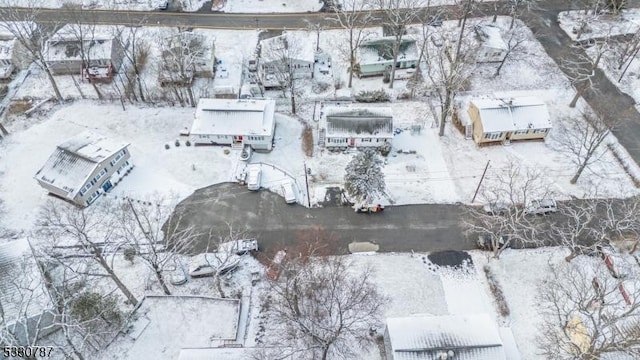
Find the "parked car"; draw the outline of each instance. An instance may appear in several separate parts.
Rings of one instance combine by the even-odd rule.
[[[212,266],[207,264],[203,264],[193,268],[190,272],[190,276],[193,278],[197,278],[213,276],[216,272],[216,269]]]
[[[240,239],[242,240],[237,240],[234,245],[234,249],[236,254],[239,255],[243,255],[251,251],[258,251],[259,249],[258,244],[256,239]]]
[[[526,215],[527,214],[544,215],[557,212],[557,202],[553,199],[535,199],[537,200],[532,200],[525,210]]]
[[[503,202],[491,202],[487,204],[483,207],[483,208],[486,213],[492,215],[503,215],[507,213],[509,211],[510,207],[507,203]]]
[[[176,266],[176,267],[170,274],[170,283],[173,285],[182,285],[186,283],[187,283],[188,279],[187,275],[183,268],[180,266]]]
[[[478,236],[477,244],[478,248],[483,250],[494,251],[494,245],[496,242],[492,240],[495,235],[486,233]],[[510,242],[508,236],[499,236],[497,243],[499,248],[503,248],[506,243],[506,247],[510,247]]]
[[[293,183],[289,180],[286,181],[281,184],[283,195],[286,203],[289,204],[296,203],[297,201]]]
[[[257,167],[254,167],[249,170],[247,180],[247,184],[248,190],[254,191],[258,191],[260,189],[261,185],[261,169]]]
[[[167,0],[159,0],[157,4],[157,9],[162,10],[167,10],[169,6],[169,1]]]

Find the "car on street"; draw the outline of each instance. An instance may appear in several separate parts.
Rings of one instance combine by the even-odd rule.
[[[258,243],[256,239],[239,239],[241,240],[236,240],[234,244],[234,248],[236,255],[243,255],[248,253],[251,251],[258,251],[259,249]]]
[[[248,190],[254,191],[258,191],[260,189],[261,185],[261,169],[257,167],[253,167],[248,171],[247,182],[247,186]]]
[[[289,180],[284,181],[281,186],[284,199],[287,204],[292,204],[297,202],[296,194],[295,192],[293,183]]]
[[[491,202],[484,205],[483,209],[487,214],[492,215],[503,215],[507,213],[510,209],[510,208],[509,204],[499,201],[495,201],[497,202]]]
[[[160,0],[157,5],[157,9],[162,10],[167,10],[169,6],[169,1],[167,0]]]
[[[544,215],[557,212],[557,202],[553,199],[545,198],[547,199],[540,199],[532,200],[526,208],[525,211],[526,214]]]

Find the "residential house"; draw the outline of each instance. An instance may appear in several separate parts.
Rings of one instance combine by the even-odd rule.
[[[43,166],[34,177],[42,187],[51,194],[80,206],[88,206],[102,194],[107,192],[121,180],[133,167],[129,161],[130,156],[127,143],[113,141],[90,131],[86,131],[72,138],[58,146]]]
[[[263,87],[269,89],[279,88],[285,86],[288,79],[288,75],[292,73],[294,79],[311,78],[313,75],[315,60],[315,48],[311,42],[305,37],[292,33],[285,32],[282,35],[266,39],[260,41],[259,46],[258,71],[258,78]],[[291,73],[290,68],[294,68]]]
[[[255,150],[271,150],[275,131],[275,101],[271,100],[217,99],[204,99],[200,98],[196,109],[195,116],[190,132],[190,139],[195,144],[232,145],[232,147],[242,147],[246,144]]]
[[[52,301],[46,288],[46,284],[27,239],[23,238],[5,243],[0,245],[0,317],[2,326],[10,331],[19,345],[31,345],[37,340],[57,330],[55,323],[56,317]]]
[[[22,48],[20,42],[16,40],[15,36],[9,32],[4,31],[0,31],[0,79],[8,79],[16,68],[20,66],[21,62],[20,55],[20,49]]]
[[[44,52],[45,62],[54,75],[65,75],[76,74],[93,81],[110,81],[115,73],[119,70],[124,58],[124,50],[118,37],[109,33],[109,28],[100,26],[89,26],[65,25],[46,42]]]
[[[357,58],[359,69],[359,77],[383,75],[386,69],[391,69],[393,62],[393,49],[396,41],[394,36],[388,36],[362,42],[357,51]],[[418,66],[418,51],[415,39],[408,37],[404,37],[401,41],[396,65],[396,69],[412,69]]]
[[[363,147],[380,147],[387,143],[391,143],[393,136],[393,118],[391,108],[385,107],[328,106],[322,110],[322,114],[320,128],[320,141],[326,140],[326,148]]]
[[[480,46],[476,54],[476,60],[479,62],[502,62],[507,54],[508,50],[508,46],[503,39],[499,27],[489,24],[478,25],[474,28],[477,36],[480,42]]]
[[[215,45],[214,41],[207,39],[204,35],[188,31],[184,31],[165,38],[161,46],[162,56],[160,70],[158,74],[158,81],[163,86],[168,84],[175,83],[186,85],[191,84],[193,77],[203,77],[210,78],[214,76],[216,66],[215,49]]]
[[[442,360],[446,359],[465,360],[513,360],[520,357],[506,353],[501,336],[495,323],[486,313],[478,315],[444,316],[431,316],[427,315],[393,318],[388,318],[384,336],[385,352],[388,360]]]
[[[507,143],[513,140],[520,140],[545,139],[552,127],[549,113],[546,104],[538,98],[532,97],[518,97],[520,98],[472,99],[469,104],[468,118],[471,122],[468,126],[472,126],[473,138],[477,144],[494,143],[502,142]]]

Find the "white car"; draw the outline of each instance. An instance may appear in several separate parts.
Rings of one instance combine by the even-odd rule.
[[[526,214],[544,215],[557,212],[557,202],[553,199],[538,199],[536,200],[532,200],[525,210]]]
[[[261,172],[260,168],[256,167],[254,167],[249,170],[247,180],[247,184],[248,190],[254,191],[258,191],[260,189],[261,185]]]
[[[291,181],[287,180],[281,184],[283,195],[286,203],[289,204],[296,203],[297,201],[293,183]]]

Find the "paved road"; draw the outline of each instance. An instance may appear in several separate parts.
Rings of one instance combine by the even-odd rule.
[[[307,230],[322,229],[325,235],[335,238],[337,245],[332,253],[346,253],[348,244],[354,241],[371,241],[380,245],[380,251],[389,252],[432,251],[451,249],[456,250],[472,249],[474,245],[463,238],[461,223],[464,207],[456,205],[436,205],[402,206],[393,207],[380,214],[356,214],[350,207],[334,207],[310,209],[297,205],[286,205],[281,197],[268,191],[250,192],[243,186],[233,183],[224,183],[197,190],[194,194],[178,205],[176,212],[185,216],[183,225],[193,225],[198,231],[207,232],[212,228],[216,234],[227,229],[227,222],[232,221],[235,228],[247,228],[251,234],[257,235],[264,252],[272,254],[278,249],[292,245]],[[198,243],[197,252],[204,251],[213,245],[207,242],[208,235],[203,235]]]
[[[640,115],[635,106],[635,99],[620,91],[615,84],[611,82],[601,70],[597,69],[592,80],[596,91],[589,92],[583,97],[590,106],[610,121],[622,119],[621,125],[613,130],[620,143],[625,147],[637,164],[640,164]],[[584,49],[573,46],[573,42],[570,38],[560,27],[557,22],[558,9],[537,9],[525,15],[522,20],[536,33],[541,34],[539,41],[552,59],[560,66],[563,59],[579,62],[580,58],[586,56]],[[572,69],[561,67],[563,71],[570,77]],[[640,5],[637,1],[632,1],[629,5],[635,7]]]

